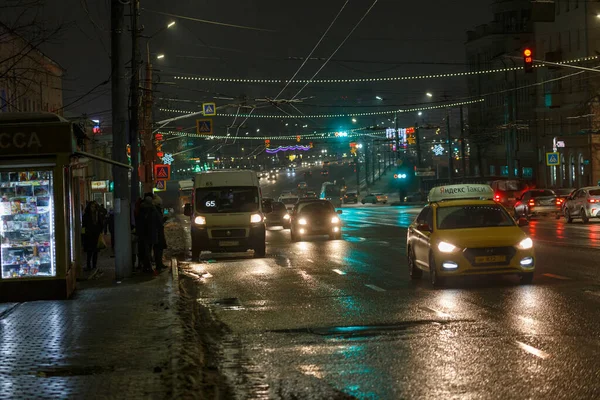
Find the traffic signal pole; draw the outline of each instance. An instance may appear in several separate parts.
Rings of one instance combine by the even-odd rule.
[[[130,197],[132,204],[140,196],[139,189],[139,156],[140,152],[139,143],[139,129],[140,115],[139,111],[140,99],[139,86],[140,66],[138,22],[139,18],[139,0],[131,0],[131,24],[132,46],[132,61],[131,63],[132,73],[130,89],[130,100],[131,98],[129,125],[130,129],[129,136],[132,169],[131,176],[131,190]]]

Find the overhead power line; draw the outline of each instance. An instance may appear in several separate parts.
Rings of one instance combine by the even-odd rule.
[[[272,32],[272,33],[276,32],[275,30],[246,26],[207,20],[181,15],[152,10],[145,8],[141,10],[148,12],[163,15],[169,16],[175,18],[183,19],[198,22],[215,25],[228,27],[242,29],[258,31],[267,32]]]
[[[345,43],[352,34],[371,11],[378,1],[379,0],[375,0],[358,22],[352,29],[349,33],[340,44],[322,65],[309,80],[292,98],[292,100],[296,98],[320,72],[328,63],[331,59],[339,50]]]
[[[276,101],[279,97],[285,90],[288,87],[289,83],[293,81],[304,66],[330,30],[341,14],[347,5],[350,0],[346,0],[345,2],[334,18],[313,48],[289,81],[285,85],[277,95],[275,98]]]

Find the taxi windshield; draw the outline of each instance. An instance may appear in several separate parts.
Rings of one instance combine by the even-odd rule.
[[[439,207],[437,210],[437,228],[441,230],[479,228],[514,226],[515,222],[505,210],[498,205],[489,204],[491,205],[473,205],[457,206]]]

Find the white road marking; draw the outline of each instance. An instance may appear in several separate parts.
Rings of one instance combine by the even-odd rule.
[[[540,358],[545,359],[551,356],[547,353],[543,351],[524,343],[519,341],[516,341],[517,345],[522,349],[527,352]]]
[[[596,296],[600,297],[600,292],[596,291],[586,290],[585,293],[595,296]]]
[[[438,310],[430,307],[422,307],[425,309],[430,311],[434,313],[440,317],[444,317],[446,318],[451,316],[451,315]]]
[[[550,273],[546,273],[542,275],[544,276],[561,280],[571,280],[571,278],[563,276]]]
[[[385,291],[386,290],[375,285],[369,284],[365,284],[365,286],[373,290],[381,292]]]
[[[339,269],[333,269],[333,271],[340,275],[344,275],[347,273],[343,271],[342,271]]]
[[[311,259],[307,259],[306,261],[313,263],[315,262]]]

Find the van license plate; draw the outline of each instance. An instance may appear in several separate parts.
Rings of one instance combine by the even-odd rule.
[[[506,256],[502,255],[497,255],[495,256],[485,256],[475,257],[475,263],[478,264],[492,263],[499,262],[505,262],[506,260]]]
[[[220,241],[219,244],[222,247],[230,247],[237,246],[239,245],[239,241]]]
[[[507,199],[510,201],[514,201],[516,199],[514,197],[512,198]]]

